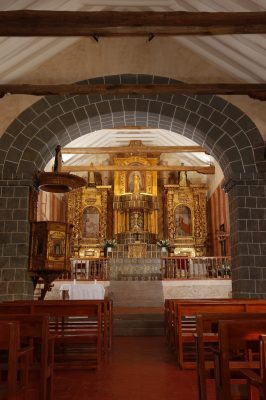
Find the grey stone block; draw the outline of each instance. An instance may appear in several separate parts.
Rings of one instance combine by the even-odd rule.
[[[15,276],[15,270],[10,268],[8,269],[2,269],[2,281],[13,281]]]
[[[7,283],[8,287],[7,290],[8,294],[23,294],[24,292],[24,282],[20,282],[12,281],[14,282],[9,282]]]

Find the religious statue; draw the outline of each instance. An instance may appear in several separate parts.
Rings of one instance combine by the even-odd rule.
[[[140,192],[140,179],[139,175],[135,173],[133,179],[133,193],[135,194],[139,194]]]
[[[88,185],[89,187],[93,187],[96,186],[95,180],[95,176],[94,171],[89,171],[88,174]],[[93,163],[91,163],[91,166],[93,166]]]
[[[187,187],[187,172],[185,171],[180,171],[179,178],[179,186],[185,187],[186,185]],[[182,164],[181,162],[181,166],[184,166],[183,162]]]

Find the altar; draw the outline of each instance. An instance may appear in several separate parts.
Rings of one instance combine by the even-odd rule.
[[[104,299],[105,291],[103,285],[95,283],[83,283],[79,284],[75,283],[65,283],[60,286],[60,294],[61,298],[66,299],[67,296],[70,300],[100,300]]]
[[[112,160],[114,172],[112,179],[107,180],[108,185],[104,185],[90,172],[87,186],[74,190],[67,194],[67,222],[73,226],[72,251],[74,259],[84,259],[85,274],[88,278],[89,263],[85,260],[89,258],[97,260],[103,257],[130,259],[143,259],[161,257],[158,240],[165,240],[169,242],[168,253],[172,256],[206,256],[207,230],[206,197],[208,187],[204,184],[187,178],[187,171],[181,169],[178,174],[158,170],[161,162],[159,155],[154,154],[139,141],[132,141],[123,152],[114,153]],[[111,252],[107,252],[107,245],[110,241],[115,242]]]

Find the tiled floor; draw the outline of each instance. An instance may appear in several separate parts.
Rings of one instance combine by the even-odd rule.
[[[103,362],[98,371],[72,371],[56,372],[55,377],[55,381],[54,400],[115,400],[197,400],[197,390],[196,375],[195,371],[180,371],[177,367],[175,357],[169,352],[164,337],[115,337],[113,341],[113,348],[107,360]]]

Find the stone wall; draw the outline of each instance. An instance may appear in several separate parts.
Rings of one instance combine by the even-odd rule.
[[[33,292],[33,286],[28,273],[29,236],[30,227],[28,220],[29,186],[23,184],[23,181],[1,181],[0,184],[0,300],[12,300],[32,298]]]
[[[231,227],[232,273],[232,286],[234,297],[266,298],[266,178],[264,174],[260,175],[246,176],[230,182],[231,188],[227,186],[224,188],[229,190],[229,200]]]

